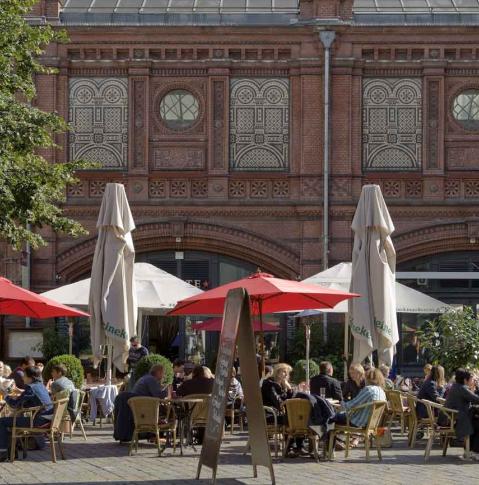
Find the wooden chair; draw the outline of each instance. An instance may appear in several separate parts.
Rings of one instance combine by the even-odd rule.
[[[34,420],[37,413],[44,408],[44,406],[33,408],[29,408],[25,410],[20,410],[13,416],[13,425],[11,429],[11,452],[10,461],[14,463],[17,440],[23,440],[23,449],[26,450],[26,442],[28,438],[33,437],[45,436],[49,439],[51,448],[52,462],[56,463],[56,459],[55,442],[57,442],[62,459],[65,459],[62,443],[63,437],[63,433],[61,427],[66,409],[68,404],[68,398],[56,400],[53,404],[53,413],[52,420],[46,426],[38,427],[34,427]],[[16,422],[17,417],[27,411],[30,413],[30,427],[17,427]]]
[[[74,408],[73,419],[69,412],[64,418],[65,422],[69,424],[69,435],[71,440],[73,438],[73,434],[74,428],[78,425],[81,431],[83,437],[86,442],[87,438],[82,419],[82,410],[84,402],[86,395],[86,391],[77,391],[77,395],[76,402]]]
[[[191,432],[195,429],[202,428],[206,428],[207,424],[208,413],[210,394],[193,394],[186,397],[193,399],[202,399],[203,402],[193,404],[191,410],[189,418],[188,434],[187,438],[189,442],[191,437]]]
[[[162,453],[160,438],[160,432],[167,432],[173,434],[173,450],[176,451],[176,419],[172,402],[168,400],[151,397],[137,396],[139,397],[133,397],[128,400],[128,404],[133,414],[134,426],[134,430],[132,440],[129,449],[129,455],[132,455],[133,447],[138,453],[138,441],[140,433],[150,432],[155,434],[159,457]]]
[[[364,437],[366,456],[366,460],[369,461],[370,455],[370,439],[374,437],[379,460],[382,460],[381,449],[380,423],[387,407],[387,401],[373,401],[350,409],[346,415],[347,421],[346,425],[336,425],[334,429],[330,431],[329,448],[329,459],[332,459],[334,448],[334,443],[336,435],[342,433],[346,434],[346,441],[345,458],[349,456],[350,442],[350,435],[360,435]],[[350,419],[353,414],[364,408],[371,408],[370,415],[367,424],[364,428],[353,427],[350,423]]]
[[[443,450],[443,456],[446,456],[448,445],[451,439],[456,437],[455,429],[456,419],[458,411],[456,410],[447,408],[440,404],[425,400],[421,401],[425,405],[428,415],[428,419],[431,421],[432,425],[429,429],[429,436],[425,451],[425,462],[429,461],[430,454],[435,438],[439,436],[442,440]],[[468,436],[465,441],[465,457],[468,458],[470,451],[470,439]],[[441,413],[447,418],[447,425],[440,425],[438,422],[438,418]]]
[[[388,410],[389,416],[389,424],[388,426],[390,429],[395,418],[399,418],[401,429],[401,434],[405,434],[405,427],[406,423],[409,418],[409,411],[408,407],[404,406],[403,401],[403,396],[401,392],[396,390],[390,390],[386,391],[386,395],[389,406]]]
[[[273,416],[273,423],[269,424],[267,423],[266,427],[268,439],[273,439],[274,443],[275,454],[275,458],[278,458],[278,452],[281,447],[283,440],[283,434],[284,430],[283,426],[278,423],[278,411],[271,407],[267,406],[263,406],[264,412]]]
[[[424,430],[428,432],[432,425],[432,424],[429,418],[422,418],[418,416],[417,411],[417,397],[411,394],[406,394],[408,405],[409,410],[408,419],[408,445],[410,448],[414,448],[416,441],[417,434],[419,430]]]
[[[290,444],[293,439],[297,437],[301,437],[308,438],[316,461],[319,462],[319,459],[317,447],[317,436],[309,427],[309,420],[311,412],[311,403],[307,399],[286,399],[285,404],[288,424],[284,426],[284,440],[283,457],[285,457]]]
[[[231,406],[226,408],[225,413],[225,417],[228,417],[230,420],[230,430],[231,434],[234,434],[234,430],[235,420],[238,421],[238,425],[241,432],[243,432],[244,428],[244,418],[245,414],[243,408],[243,398],[237,395],[234,400],[231,402]]]

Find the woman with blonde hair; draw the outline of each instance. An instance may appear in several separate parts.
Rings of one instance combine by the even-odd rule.
[[[386,396],[384,390],[384,377],[381,371],[376,368],[372,368],[366,372],[365,379],[365,385],[354,399],[343,403],[343,408],[346,410],[338,413],[329,420],[339,424],[347,424],[346,412],[351,409],[360,405],[376,401],[386,401]],[[357,427],[365,427],[369,419],[371,411],[371,407],[365,407],[354,412],[350,416],[350,425]]]
[[[365,372],[364,367],[358,363],[354,363],[350,365],[348,374],[349,376],[347,381],[343,383],[342,388],[343,399],[346,401],[350,400],[356,397],[365,385]]]

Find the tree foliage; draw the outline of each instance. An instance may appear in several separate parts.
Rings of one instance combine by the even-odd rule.
[[[76,182],[74,175],[76,169],[87,168],[87,164],[80,162],[50,164],[40,153],[40,149],[55,147],[54,135],[67,130],[66,122],[55,113],[46,113],[32,106],[31,102],[36,97],[35,74],[53,74],[53,69],[42,65],[39,59],[48,44],[66,40],[66,35],[47,25],[38,26],[30,24],[24,19],[37,0],[1,0],[0,5],[0,238],[17,248],[27,241],[35,248],[46,243],[37,230],[45,226],[76,237],[86,232],[81,225],[63,215],[61,204],[65,199],[65,187]]]
[[[173,366],[169,359],[159,354],[150,354],[141,358],[136,365],[134,373],[135,381],[137,381],[142,377],[148,373],[153,365],[158,364],[162,364],[164,369],[164,373],[163,384],[168,385],[173,382]]]
[[[426,322],[418,333],[421,345],[426,352],[427,360],[434,364],[440,364],[445,368],[447,375],[451,375],[457,368],[464,367],[477,367],[479,363],[479,323],[471,308],[467,307],[463,310],[453,310],[440,315],[437,319]]]

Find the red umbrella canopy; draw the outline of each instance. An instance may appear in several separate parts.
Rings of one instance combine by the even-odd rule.
[[[222,318],[211,318],[205,321],[197,323],[192,325],[192,329],[195,330],[216,331],[220,332],[222,330],[223,322]],[[261,322],[258,320],[254,320],[253,323],[254,332],[259,332],[262,330],[265,332],[279,332],[281,328],[277,325],[274,325],[270,323],[263,323],[261,330]]]
[[[57,317],[78,316],[90,316],[86,313],[57,302],[15,285],[8,279],[0,277],[0,315],[11,315],[36,318],[40,319]]]
[[[295,281],[276,278],[269,274],[258,272],[250,276],[221,286],[178,302],[174,309],[170,311],[168,315],[219,315],[223,313],[224,305],[228,291],[235,288],[245,288],[248,292],[252,305],[252,312],[257,315],[283,311],[290,311],[323,308],[333,308],[342,301],[359,295],[323,287],[319,285],[302,283]]]

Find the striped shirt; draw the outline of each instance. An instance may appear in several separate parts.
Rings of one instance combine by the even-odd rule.
[[[382,388],[374,385],[370,385],[363,388],[355,398],[347,402],[343,402],[343,407],[347,410],[357,406],[375,401],[386,401],[386,396]],[[350,423],[357,427],[365,427],[369,419],[371,412],[371,407],[365,407],[352,414],[350,418]]]

